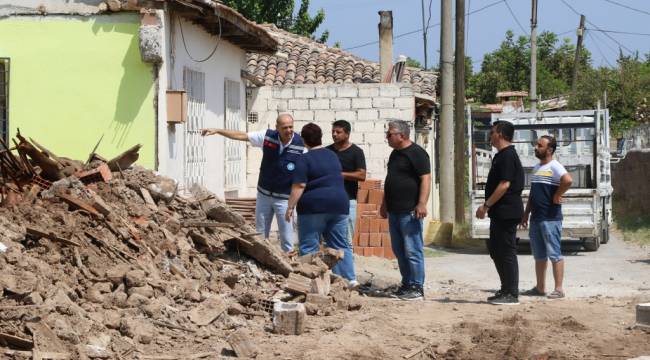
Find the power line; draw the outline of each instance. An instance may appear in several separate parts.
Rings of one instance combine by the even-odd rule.
[[[505,0],[498,0],[471,12],[466,13],[467,16],[480,12],[496,5],[500,3],[505,2]],[[347,51],[379,43],[379,40],[369,42],[358,45],[343,49]],[[406,36],[422,32],[422,28],[417,30],[411,31],[394,36],[393,39],[397,39]],[[440,22],[427,27],[428,30],[435,27],[440,26]]]
[[[591,31],[586,31],[587,37],[588,35],[593,42],[601,56],[601,57],[610,67],[614,67],[613,66],[607,59],[607,58],[602,50],[598,44],[597,40],[592,36]]]
[[[612,4],[628,9],[633,11],[648,15],[650,15],[650,12],[643,10],[631,7],[627,5],[619,3],[615,1],[611,0],[603,0],[605,1]]]
[[[504,2],[510,13],[517,24],[521,30],[523,34],[526,34],[527,32],[517,18],[509,4],[507,0],[504,0]]]
[[[630,54],[634,54],[635,53],[622,44],[617,40],[607,33],[603,33],[605,36],[617,44],[620,48],[624,49],[630,53]],[[565,5],[572,11],[577,15],[583,15],[579,12],[574,8],[565,0],[559,0]],[[600,27],[588,20],[586,20],[587,23],[592,26],[599,30],[603,30]]]
[[[588,30],[597,31],[604,33],[611,33],[620,34],[633,35],[646,36],[650,36],[650,33],[627,32],[625,31],[608,30],[600,29],[593,29],[589,28]]]
[[[616,56],[618,56],[620,52],[620,50],[618,50],[612,47],[608,42],[602,41],[600,42],[609,48]],[[592,36],[595,40],[597,36],[602,35],[595,32],[594,33],[593,31]],[[599,38],[599,36],[597,40],[601,39]]]

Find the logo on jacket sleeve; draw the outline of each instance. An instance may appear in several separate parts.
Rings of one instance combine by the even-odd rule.
[[[292,171],[295,169],[295,164],[293,162],[289,162],[286,166],[287,170]]]

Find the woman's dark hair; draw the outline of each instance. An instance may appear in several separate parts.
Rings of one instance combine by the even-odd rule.
[[[305,144],[310,147],[313,147],[322,145],[322,132],[321,128],[317,125],[313,123],[308,123],[302,127],[300,135],[302,137]]]

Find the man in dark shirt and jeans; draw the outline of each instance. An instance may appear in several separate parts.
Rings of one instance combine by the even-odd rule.
[[[358,184],[359,181],[365,181],[366,175],[366,164],[363,150],[356,145],[350,142],[351,124],[345,120],[337,120],[332,125],[332,138],[334,143],[326,148],[333,151],[338,157],[342,167],[342,175],[344,179],[344,184],[349,200],[349,212],[348,223],[349,231],[349,241],[351,242],[354,231],[354,227],[356,219],[356,215]]]
[[[516,231],[523,214],[523,205],[521,195],[524,185],[524,172],[519,158],[511,142],[514,134],[514,126],[506,121],[497,121],[492,126],[490,133],[491,144],[498,150],[492,161],[485,190],[485,203],[476,210],[476,218],[483,219],[487,213],[490,218],[490,234],[487,245],[490,255],[494,262],[501,281],[501,287],[494,296],[489,297],[488,301],[493,304],[504,305],[518,305],[518,285],[519,281],[516,240]]]
[[[423,289],[425,273],[423,243],[423,220],[427,215],[427,203],[431,187],[430,161],[427,152],[409,139],[410,127],[407,122],[399,120],[389,122],[386,134],[388,145],[394,149],[390,154],[384,188],[384,200],[380,209],[381,217],[388,217],[391,240],[391,245],[397,259],[402,281],[401,285],[395,295],[402,300],[422,300],[424,296]]]

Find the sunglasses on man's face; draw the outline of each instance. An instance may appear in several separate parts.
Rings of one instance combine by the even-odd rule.
[[[400,132],[386,132],[386,137],[389,138],[393,135],[397,135],[402,133]]]

